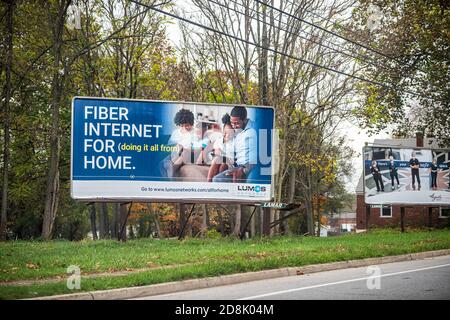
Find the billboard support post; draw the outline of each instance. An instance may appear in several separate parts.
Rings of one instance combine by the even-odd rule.
[[[270,218],[271,208],[265,207],[263,207],[261,211],[262,215],[263,225],[263,236],[269,236],[271,227],[270,225],[271,223]]]
[[[120,224],[120,231],[118,237],[118,241],[126,241],[127,238],[126,233],[126,227],[127,221],[131,211],[132,203],[133,202],[128,202],[130,203],[121,203],[120,206],[120,220],[119,218]],[[130,205],[127,211],[125,206],[128,204]]]
[[[253,210],[250,216],[250,217],[244,227],[240,232],[240,240],[244,240],[243,239],[245,235],[245,231],[250,223],[250,221],[251,221],[253,217],[255,212],[256,212],[257,206],[255,205]]]
[[[428,210],[428,227],[431,228],[432,226],[432,212],[433,208],[431,207],[429,207]]]
[[[366,214],[365,229],[367,230],[369,229],[369,225],[370,213],[371,207],[368,205],[366,205]]]
[[[184,237],[184,232],[185,228],[188,223],[191,216],[193,212],[195,207],[195,203],[193,203],[191,209],[182,226],[180,232],[178,239],[179,240],[183,239]]]
[[[401,212],[400,223],[401,227],[401,231],[403,234],[404,230],[404,221],[405,211],[405,207],[403,206],[400,208]]]

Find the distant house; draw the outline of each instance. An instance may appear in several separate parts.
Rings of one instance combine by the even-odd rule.
[[[348,204],[343,208],[331,211],[324,214],[326,218],[328,229],[327,228],[328,236],[333,235],[338,235],[343,233],[355,231],[356,227],[356,201],[352,201],[352,203]]]
[[[350,232],[355,231],[356,227],[356,209],[352,212],[346,212],[334,213],[330,215],[329,220],[329,225],[332,229],[333,230],[340,233],[345,232]]]
[[[376,226],[380,227],[387,226],[394,226],[400,224],[400,206],[392,205],[385,205],[370,208],[370,212],[366,210],[366,206],[364,198],[364,175],[362,172],[356,190],[356,229],[365,229],[371,226]],[[415,227],[427,226],[434,227],[449,225],[450,207],[450,203],[448,207],[431,207],[431,216],[428,206],[415,206],[406,208],[404,220],[405,225]],[[372,145],[383,145],[397,147],[410,148],[422,147],[440,149],[436,140],[431,138],[424,138],[419,135],[415,138],[401,139],[375,139]]]
[[[330,227],[328,226],[321,225],[320,232],[320,237],[327,237],[328,235],[328,233],[330,229]]]

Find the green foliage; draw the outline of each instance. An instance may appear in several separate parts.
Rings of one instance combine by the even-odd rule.
[[[209,239],[218,239],[222,238],[221,233],[219,232],[215,229],[210,229],[212,230],[208,230],[206,234],[206,238]]]
[[[84,204],[76,203],[69,197],[71,98],[76,95],[231,103],[259,104],[263,101],[277,106],[277,124],[285,144],[281,149],[283,158],[281,164],[287,172],[291,165],[298,170],[294,201],[311,204],[314,197],[326,192],[336,200],[329,205],[337,209],[345,197],[342,177],[349,175],[348,162],[352,156],[341,139],[329,139],[335,135],[328,131],[336,117],[345,117],[336,111],[329,115],[326,110],[339,110],[343,99],[349,99],[350,87],[340,82],[322,84],[323,79],[333,80],[319,70],[312,70],[298,62],[290,61],[279,55],[269,55],[268,62],[272,79],[266,79],[268,90],[267,97],[261,97],[261,81],[256,74],[260,68],[254,51],[249,57],[249,65],[242,67],[235,47],[223,46],[218,50],[231,50],[222,55],[211,54],[209,43],[205,43],[201,57],[188,57],[199,48],[194,49],[187,55],[176,51],[169,43],[165,30],[169,22],[151,10],[145,10],[129,1],[117,0],[77,1],[82,10],[82,30],[70,30],[65,27],[62,35],[61,64],[55,67],[54,39],[53,35],[57,21],[58,6],[65,1],[16,1],[14,23],[13,92],[11,102],[11,159],[9,168],[1,168],[9,171],[8,234],[11,239],[35,239],[39,237],[42,224],[47,176],[52,149],[50,145],[52,121],[56,117],[50,104],[54,92],[59,93],[59,125],[57,137],[60,143],[58,208],[54,228],[54,238],[76,240],[83,239],[89,230],[89,212]],[[368,91],[368,109],[364,115],[373,127],[395,118],[386,97],[397,103],[395,95],[381,93],[372,87],[360,88]],[[153,210],[160,215],[161,233],[168,237],[176,235],[179,227],[176,209],[171,205],[163,205]],[[152,214],[141,214],[138,219],[130,219],[136,237],[147,237],[156,234]],[[276,188],[277,195],[283,202],[288,197],[286,173],[281,173]],[[4,62],[5,24],[0,23],[0,61]],[[317,105],[306,107],[306,100],[313,96],[312,92],[317,92]],[[292,46],[294,42],[286,44],[286,51],[303,52],[303,48]],[[332,95],[322,96],[322,87],[331,87]],[[230,230],[230,219],[224,219],[223,224],[226,231]],[[316,63],[325,63],[326,58],[318,54]],[[0,2],[0,17],[4,14],[5,2]],[[0,79],[5,79],[5,69],[2,63]],[[303,233],[301,221],[296,221],[299,233]],[[329,60],[329,66],[340,65],[339,61]],[[51,82],[56,71],[60,81]],[[110,222],[113,217],[111,205],[108,216]],[[213,230],[210,237],[219,236]],[[315,49],[307,52],[314,56]]]
[[[440,139],[442,146],[448,146],[450,142],[450,116],[448,111],[450,107],[449,83],[450,73],[448,54],[450,50],[450,37],[448,30],[450,23],[450,12],[448,4],[442,1],[409,0],[400,2],[392,0],[361,0],[358,7],[353,11],[353,19],[350,25],[353,30],[350,35],[361,42],[369,43],[376,49],[391,57],[390,59],[381,57],[375,52],[366,52],[367,59],[378,63],[367,68],[364,77],[386,84],[385,87],[361,84],[360,92],[365,99],[356,113],[360,118],[361,124],[376,133],[390,126],[394,128],[394,134],[404,136],[412,136],[418,131]],[[378,6],[382,12],[381,27],[370,31],[367,27],[368,18],[373,13],[368,9],[373,5]]]
[[[62,96],[59,111],[59,134],[60,144],[58,209],[54,227],[54,237],[75,240],[84,239],[89,229],[89,217],[85,204],[75,203],[69,196],[70,164],[71,98],[76,95],[129,97],[173,100],[180,99],[183,86],[172,81],[184,72],[166,38],[164,22],[150,10],[144,14],[134,15],[142,8],[119,0],[109,0],[110,8],[103,1],[79,2],[82,9],[82,30],[63,29],[62,64],[58,70],[61,81],[56,85]],[[50,104],[52,93],[52,75],[54,71],[52,47],[54,43],[52,35],[56,22],[57,7],[61,2],[18,1],[15,6],[14,14],[12,95],[11,102],[11,138],[9,176],[8,197],[8,238],[35,239],[40,236],[50,154],[50,140],[53,115]],[[0,77],[2,85],[5,78],[4,58],[5,50],[5,20],[0,21]],[[0,2],[0,16],[4,17],[6,2]],[[128,6],[126,12],[118,8],[123,5]],[[3,134],[0,145],[3,150]],[[2,99],[5,94],[2,87]]]

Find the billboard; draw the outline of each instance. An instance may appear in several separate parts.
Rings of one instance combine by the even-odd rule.
[[[450,161],[450,150],[443,150],[419,148],[410,148],[379,146],[367,146],[363,148],[364,170],[364,180],[365,200],[366,204],[384,204],[388,205],[392,204],[403,205],[450,205],[450,173],[449,169]]]
[[[74,97],[72,103],[71,196],[75,199],[89,201],[145,201],[242,202],[272,201],[273,190],[272,183],[273,169],[272,160],[274,140],[274,108],[267,107],[159,101],[84,97]]]

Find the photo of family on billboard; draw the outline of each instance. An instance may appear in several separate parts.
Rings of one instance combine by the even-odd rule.
[[[365,194],[366,204],[373,204],[444,203],[450,204],[450,173],[449,169],[450,161],[450,150],[414,149],[410,148],[380,147],[364,147],[364,176]]]
[[[178,108],[173,117],[174,129],[167,144],[176,148],[159,164],[161,176],[173,181],[197,181],[227,183],[228,182],[255,183],[255,175],[258,164],[258,136],[255,118],[258,111],[251,107],[237,106],[231,107],[200,105],[183,105]]]

